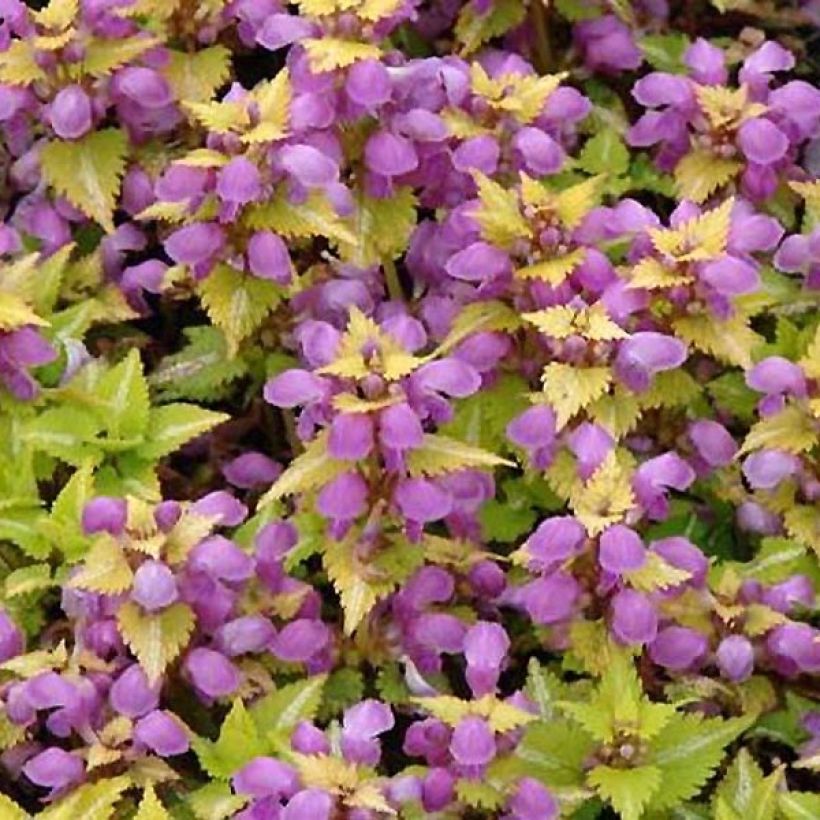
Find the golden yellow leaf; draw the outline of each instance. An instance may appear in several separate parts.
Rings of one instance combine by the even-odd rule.
[[[106,594],[118,594],[130,588],[133,578],[133,573],[121,546],[115,538],[107,534],[102,534],[97,536],[86,557],[79,572],[72,576],[68,582],[68,586]]]
[[[530,228],[520,211],[518,198],[514,190],[508,189],[481,173],[474,171],[474,177],[477,185],[480,207],[473,213],[473,217],[481,228],[482,237],[492,244],[505,248],[524,238],[531,236]]]
[[[306,51],[313,71],[319,73],[345,67],[366,59],[377,59],[382,55],[379,46],[367,43],[361,43],[329,37],[302,40],[302,44]]]
[[[708,199],[713,193],[733,179],[742,168],[742,164],[736,160],[719,157],[705,150],[699,149],[690,152],[679,161],[674,170],[675,183],[678,196],[692,200],[697,203],[701,203]]]
[[[575,487],[570,498],[570,504],[577,518],[585,527],[591,536],[597,535],[609,526],[622,520],[625,514],[631,510],[634,505],[634,498],[631,487],[631,479],[625,468],[620,464],[615,453],[611,452],[589,480]]]
[[[560,285],[586,258],[586,249],[578,248],[565,255],[531,264],[515,271],[516,276],[523,279],[540,279],[554,286]]]
[[[612,377],[609,367],[594,367],[582,368],[559,362],[552,362],[545,367],[542,377],[544,394],[556,413],[557,427],[562,428],[579,411],[587,407],[608,390]]]

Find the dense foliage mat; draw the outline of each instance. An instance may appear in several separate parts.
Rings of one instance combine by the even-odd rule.
[[[523,820],[818,820],[820,813],[820,117],[818,0],[252,0],[0,0],[0,820],[354,820],[448,818]]]

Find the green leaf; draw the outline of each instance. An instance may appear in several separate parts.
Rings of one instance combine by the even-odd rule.
[[[183,331],[188,343],[177,353],[165,356],[149,377],[149,381],[163,400],[186,399],[209,404],[222,400],[228,395],[233,382],[242,377],[248,372],[248,364],[240,357],[230,357],[225,336],[218,328],[211,326],[189,327]]]
[[[274,733],[287,734],[302,720],[313,720],[319,712],[323,689],[327,680],[327,675],[317,675],[306,679],[283,686],[269,693],[252,705],[250,713],[259,732],[269,734]]]
[[[684,33],[677,32],[663,35],[647,35],[641,38],[638,43],[646,59],[656,70],[669,73],[685,73],[686,67],[683,62],[683,56],[690,43],[688,38]]]
[[[779,769],[766,777],[747,749],[741,749],[718,788],[716,792],[716,805],[723,805],[722,811],[728,817],[736,816],[745,820],[774,820],[777,807],[777,788],[783,774]]]
[[[95,391],[97,398],[105,404],[105,409],[101,413],[101,419],[112,438],[139,438],[145,433],[150,407],[148,384],[143,374],[143,368],[138,350],[132,349],[124,360],[107,372],[100,381]]]
[[[557,788],[582,785],[583,779],[583,764],[593,747],[593,740],[577,727],[563,720],[553,719],[549,721],[540,721],[527,727],[522,741],[516,751],[515,756],[520,763],[522,774],[535,777],[548,786]]]
[[[607,766],[596,766],[589,774],[587,778],[589,784],[596,788],[597,792],[612,804],[623,820],[639,820],[645,807],[661,786],[661,771],[651,764],[630,769],[618,769]]]
[[[351,668],[342,668],[331,673],[324,686],[322,702],[318,716],[321,721],[327,721],[340,715],[342,711],[362,699],[365,689],[364,679],[360,670]]]
[[[470,55],[491,39],[502,35],[522,23],[526,15],[526,6],[518,0],[495,0],[487,13],[478,13],[470,3],[463,6],[455,25],[455,36],[461,47],[461,55]]]
[[[695,796],[710,778],[725,756],[725,747],[750,726],[755,721],[753,716],[726,720],[701,718],[693,714],[678,714],[669,721],[663,731],[650,742],[649,761],[661,770],[663,777],[663,787],[651,803],[652,810],[667,809]]]
[[[741,421],[748,422],[752,421],[756,415],[756,407],[759,395],[746,386],[743,374],[738,372],[727,372],[707,384],[706,389],[720,408],[738,417]]]
[[[127,136],[120,129],[106,129],[92,132],[82,139],[73,141],[52,141],[44,147],[41,154],[41,166],[44,179],[59,194],[64,196],[77,208],[104,227],[107,232],[114,231],[113,216],[119,192],[121,179],[125,169],[128,144]]]
[[[339,251],[342,259],[362,269],[385,261],[394,260],[404,252],[411,233],[417,222],[417,202],[412,187],[406,186],[398,189],[391,197],[378,199],[361,194],[356,204],[356,211],[350,221],[354,242],[340,242]]]
[[[229,354],[235,355],[241,342],[257,329],[268,315],[280,303],[282,289],[274,283],[236,270],[228,265],[220,264],[199,285],[199,295],[211,321],[224,332],[228,345]]]
[[[578,164],[581,169],[590,174],[601,174],[605,173],[614,176],[626,173],[629,167],[630,154],[620,135],[614,128],[603,128],[586,143],[578,158]]]
[[[233,704],[222,725],[218,739],[213,741],[201,738],[195,738],[192,745],[202,767],[211,777],[219,779],[228,779],[239,769],[255,757],[265,754],[267,748],[260,734],[255,721],[240,699],[236,699]]]
[[[230,418],[226,414],[213,412],[192,404],[176,403],[151,409],[145,436],[145,442],[136,451],[139,458],[149,460],[155,460],[173,452],[184,444]]]
[[[495,452],[509,450],[509,445],[506,435],[506,427],[513,418],[528,408],[530,404],[527,398],[528,387],[525,381],[518,376],[505,374],[491,387],[458,402],[452,420],[439,428],[440,432],[454,439]]]

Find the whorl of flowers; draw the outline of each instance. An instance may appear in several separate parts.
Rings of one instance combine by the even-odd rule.
[[[373,820],[380,818],[706,818],[820,818],[820,627],[817,592],[820,581],[820,116],[815,3],[762,4],[506,0],[71,0],[0,0],[0,433],[0,819]]]

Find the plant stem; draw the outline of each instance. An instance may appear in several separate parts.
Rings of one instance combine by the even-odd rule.
[[[548,17],[549,13],[548,0],[530,0],[530,16],[534,34],[534,45],[535,49],[534,62],[539,73],[544,74],[551,73],[554,64],[549,34]]]
[[[383,262],[383,267],[385,274],[385,278],[388,294],[391,300],[404,301],[404,293],[399,279],[397,270],[394,261],[387,257]]]

